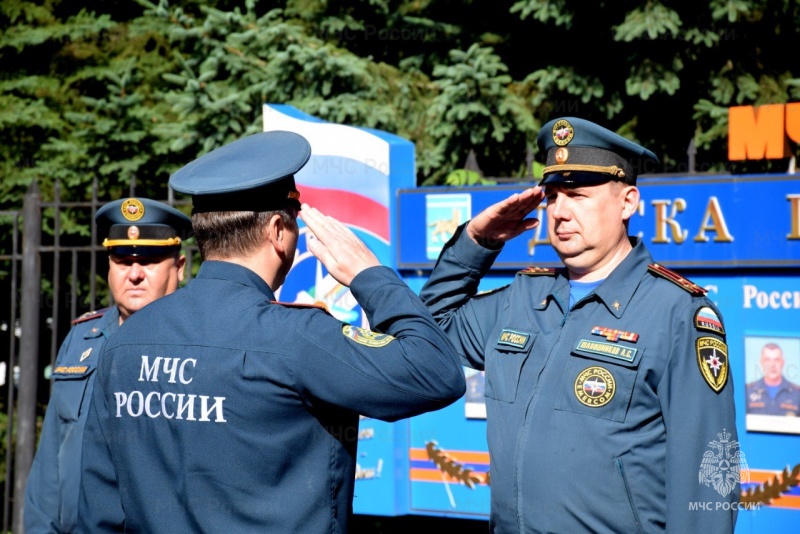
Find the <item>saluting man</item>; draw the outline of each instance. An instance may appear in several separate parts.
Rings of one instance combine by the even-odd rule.
[[[733,394],[722,315],[699,286],[654,262],[641,239],[628,236],[628,222],[640,206],[636,176],[658,164],[654,153],[596,124],[567,116],[547,123],[536,139],[547,160],[542,184],[491,206],[466,223],[446,245],[420,295],[462,355],[463,364],[484,371],[488,443],[491,461],[491,530],[495,533],[570,533],[733,532],[740,492],[739,473],[743,457],[738,449]],[[528,216],[546,197],[547,235],[565,268],[530,268],[519,272],[507,287],[476,295],[480,279],[489,271],[505,242],[540,224]]]
[[[185,287],[138,312],[103,348],[84,443],[79,522],[83,532],[209,533],[348,532],[354,488],[359,415],[391,421],[444,407],[465,394],[464,373],[454,349],[416,294],[389,267],[381,266],[373,253],[345,225],[300,202],[293,175],[305,165],[311,155],[309,141],[294,132],[276,131],[250,135],[210,152],[177,171],[170,179],[172,189],[192,195],[194,233],[204,261],[196,277]],[[339,322],[321,307],[275,302],[275,295],[293,264],[300,232],[297,219],[300,208],[309,249],[339,283],[349,287],[367,317],[371,330]]]
[[[114,306],[89,312],[72,321],[72,327],[60,347],[52,374],[51,396],[45,415],[42,434],[26,484],[23,518],[26,534],[76,532],[82,439],[94,382],[100,345],[128,318],[149,303],[176,290],[183,278],[185,258],[181,253],[181,242],[191,236],[191,218],[169,205],[139,197],[119,200],[106,204],[97,211],[95,218],[99,236],[105,236],[103,243],[109,254],[108,284]]]

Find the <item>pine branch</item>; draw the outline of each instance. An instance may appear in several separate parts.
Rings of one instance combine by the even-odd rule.
[[[769,480],[759,486],[749,489],[741,495],[740,503],[760,503],[770,505],[774,499],[779,497],[793,487],[800,485],[800,464],[797,464],[790,472],[788,466],[771,480]]]
[[[488,472],[484,474],[476,473],[471,468],[465,468],[463,464],[457,461],[453,456],[439,448],[436,442],[432,441],[426,443],[426,450],[431,461],[443,472],[449,476],[457,480],[473,490],[476,484],[483,484],[490,485],[490,476]]]

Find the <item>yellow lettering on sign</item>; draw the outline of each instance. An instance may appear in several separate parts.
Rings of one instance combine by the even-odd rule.
[[[688,231],[682,229],[675,216],[686,208],[686,200],[679,198],[673,201],[667,200],[654,200],[651,202],[655,208],[655,235],[653,239],[653,243],[669,243],[674,240],[675,243],[680,244],[687,238]],[[672,203],[672,208],[668,216],[667,214],[667,207]]]
[[[705,214],[704,214],[700,229],[694,240],[696,242],[708,242],[709,239],[705,231],[712,231],[716,233],[715,242],[732,242],[733,238],[728,229],[717,198],[712,196],[709,200]],[[710,218],[711,224],[708,223]]]
[[[791,218],[790,222],[791,226],[791,231],[786,237],[791,240],[800,239],[800,195],[795,194],[791,195],[787,195],[787,199],[790,203],[791,209]]]

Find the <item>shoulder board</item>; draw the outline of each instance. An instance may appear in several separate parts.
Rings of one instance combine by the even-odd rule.
[[[305,303],[294,303],[279,301],[271,301],[271,303],[285,307],[291,308],[314,309],[318,309],[330,315],[331,315],[328,309],[324,304],[320,302],[311,304]]]
[[[87,312],[72,320],[71,323],[73,325],[92,320],[102,317],[109,308],[103,308],[103,309],[91,311]]]
[[[530,276],[547,275],[553,276],[557,274],[558,269],[554,268],[530,267],[517,272],[517,274],[521,274]]]
[[[649,271],[666,279],[672,282],[693,295],[702,296],[706,294],[707,290],[701,287],[671,270],[657,263],[653,263],[648,266]]]

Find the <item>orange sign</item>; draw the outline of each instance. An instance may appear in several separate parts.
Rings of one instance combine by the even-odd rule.
[[[800,103],[788,103],[757,106],[738,106],[729,108],[728,145],[728,159],[732,161],[741,160],[774,159],[788,158],[792,156],[788,141],[800,142]]]

